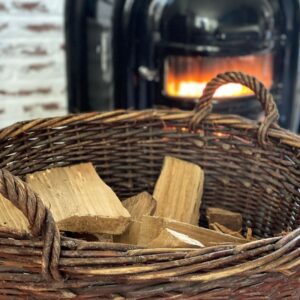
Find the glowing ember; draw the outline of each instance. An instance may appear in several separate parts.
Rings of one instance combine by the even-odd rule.
[[[184,98],[199,98],[202,94],[207,82],[219,73],[229,71],[241,71],[255,76],[265,84],[267,88],[271,88],[272,82],[272,54],[262,54],[260,55],[254,55],[237,57],[223,58],[199,57],[194,57],[172,56],[167,59],[165,67],[166,74],[165,81],[165,91],[168,96]],[[215,98],[222,98],[248,96],[253,94],[251,90],[239,84],[230,83],[220,87],[215,94]]]
[[[229,136],[225,134],[220,132],[215,132],[214,134],[219,137],[220,137]]]

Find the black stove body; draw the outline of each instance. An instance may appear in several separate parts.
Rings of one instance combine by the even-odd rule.
[[[217,73],[230,70],[243,71],[259,77],[271,89],[279,108],[281,116],[281,126],[290,127],[291,113],[293,109],[299,50],[299,0],[116,0],[66,0],[66,42],[69,110],[73,112],[122,108],[131,108],[142,109],[155,106],[173,106],[191,110],[201,94],[204,83]],[[254,97],[238,87],[232,87],[242,94],[232,95],[225,90],[215,100],[215,111],[227,113],[237,113],[248,117],[257,118],[261,109]]]

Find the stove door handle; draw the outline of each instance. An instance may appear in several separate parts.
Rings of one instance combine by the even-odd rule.
[[[230,83],[238,83],[243,85],[247,87],[253,91],[256,97],[260,102],[265,113],[265,118],[262,122],[259,128],[258,133],[258,141],[260,145],[264,148],[268,147],[267,139],[267,135],[268,129],[272,126],[278,126],[279,113],[275,102],[272,95],[265,87],[261,82],[254,77],[248,75],[241,72],[227,72],[218,75],[209,82],[206,86],[197,106],[195,107],[194,114],[190,122],[190,127],[193,131],[200,122],[208,116],[212,111],[213,103],[212,99],[215,92],[219,87],[225,84]]]
[[[152,69],[147,68],[149,67],[144,66],[140,66],[138,69],[139,75],[146,80],[152,82],[150,81],[159,82],[159,77],[158,70]]]

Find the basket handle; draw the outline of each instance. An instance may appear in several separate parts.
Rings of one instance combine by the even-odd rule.
[[[42,275],[47,279],[61,280],[62,278],[58,270],[58,266],[60,254],[60,233],[50,211],[42,202],[38,195],[32,191],[28,185],[17,177],[13,175],[8,171],[4,169],[0,169],[0,193],[15,206],[22,211],[29,221],[31,232],[33,236],[37,236],[42,235],[44,244],[43,246],[42,263]]]
[[[260,102],[265,113],[265,118],[262,122],[259,128],[258,133],[258,141],[262,147],[267,148],[267,133],[270,126],[276,125],[279,118],[278,110],[273,98],[272,94],[267,90],[263,84],[254,77],[248,75],[240,72],[227,72],[218,75],[209,82],[208,83],[205,88],[202,96],[199,101],[199,104],[195,108],[195,113],[190,122],[190,128],[195,129],[197,125],[204,119],[206,118],[209,113],[211,113],[213,105],[212,100],[214,94],[217,89],[221,86],[228,83],[239,83],[247,87],[253,91],[256,97]]]

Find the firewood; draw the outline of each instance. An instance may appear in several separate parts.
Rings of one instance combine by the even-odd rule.
[[[140,233],[141,223],[141,221],[136,220],[132,220],[125,232],[121,235],[118,235],[114,236],[114,242],[125,244],[130,244],[137,245]]]
[[[212,207],[208,207],[206,213],[209,224],[216,223],[220,224],[235,232],[241,232],[242,228],[242,215],[239,213],[234,212],[227,210],[219,208]]]
[[[123,205],[131,215],[132,219],[136,220],[140,220],[144,215],[150,215],[150,216],[154,214],[157,204],[155,199],[147,192],[143,192],[135,196],[131,197],[127,199],[122,202]]]
[[[214,246],[218,245],[231,244],[235,245],[242,244],[247,242],[247,240],[235,237],[208,229],[177,221],[165,218],[156,217],[150,216],[145,216],[142,218],[142,222],[139,234],[138,245],[141,246],[148,246],[151,241],[158,237],[163,229],[170,229],[186,235],[192,239],[197,240],[205,246]]]
[[[173,230],[172,229],[164,228],[157,237],[153,240],[149,242],[147,246],[153,248],[195,248],[204,247],[204,245],[200,242],[196,240],[191,238],[187,235]]]
[[[258,240],[254,237],[253,236],[253,232],[252,228],[247,228],[247,230],[246,237],[247,241],[255,241]]]
[[[158,237],[161,231],[165,228],[167,228],[166,225],[167,220],[168,219],[154,216],[144,216],[141,221],[141,225],[137,244],[144,247],[148,246],[151,241]]]
[[[130,215],[111,188],[105,184],[99,176],[91,163],[86,163],[67,167],[49,169],[45,171],[37,172],[26,176],[26,179],[31,188],[38,194],[46,206],[50,209],[57,224],[60,230],[78,232],[117,234],[121,234],[125,231],[130,221]]]
[[[96,233],[94,234],[93,234],[97,240],[96,241],[109,243],[112,242],[113,242],[113,236],[112,234],[108,234],[100,233],[102,234]]]
[[[86,241],[105,242],[113,242],[113,235],[109,234],[88,233],[79,232],[63,232],[63,235],[74,239],[78,239]]]
[[[115,236],[114,239],[115,242],[127,244],[132,244],[136,245],[139,237],[139,233],[141,225],[141,219],[144,215],[148,215],[152,216],[154,213],[157,205],[156,201],[148,192],[143,192],[127,199],[122,202],[123,206],[127,209],[130,214],[132,218],[132,221],[126,230],[122,235]]]
[[[210,225],[209,223],[209,228],[215,231],[230,235],[236,237],[243,239],[244,237],[241,233],[233,231],[226,227],[220,224],[216,223],[211,223]]]
[[[29,233],[29,223],[28,221],[22,212],[17,208],[8,200],[2,196],[0,194],[0,227],[4,227],[8,229],[12,229],[20,231],[25,233],[25,232]]]
[[[203,190],[204,177],[204,173],[198,165],[171,157],[166,156],[164,161],[162,170],[154,190],[153,197],[157,202],[157,206],[155,216],[170,218],[179,221],[189,223],[194,225],[198,225],[200,213],[199,212]]]

